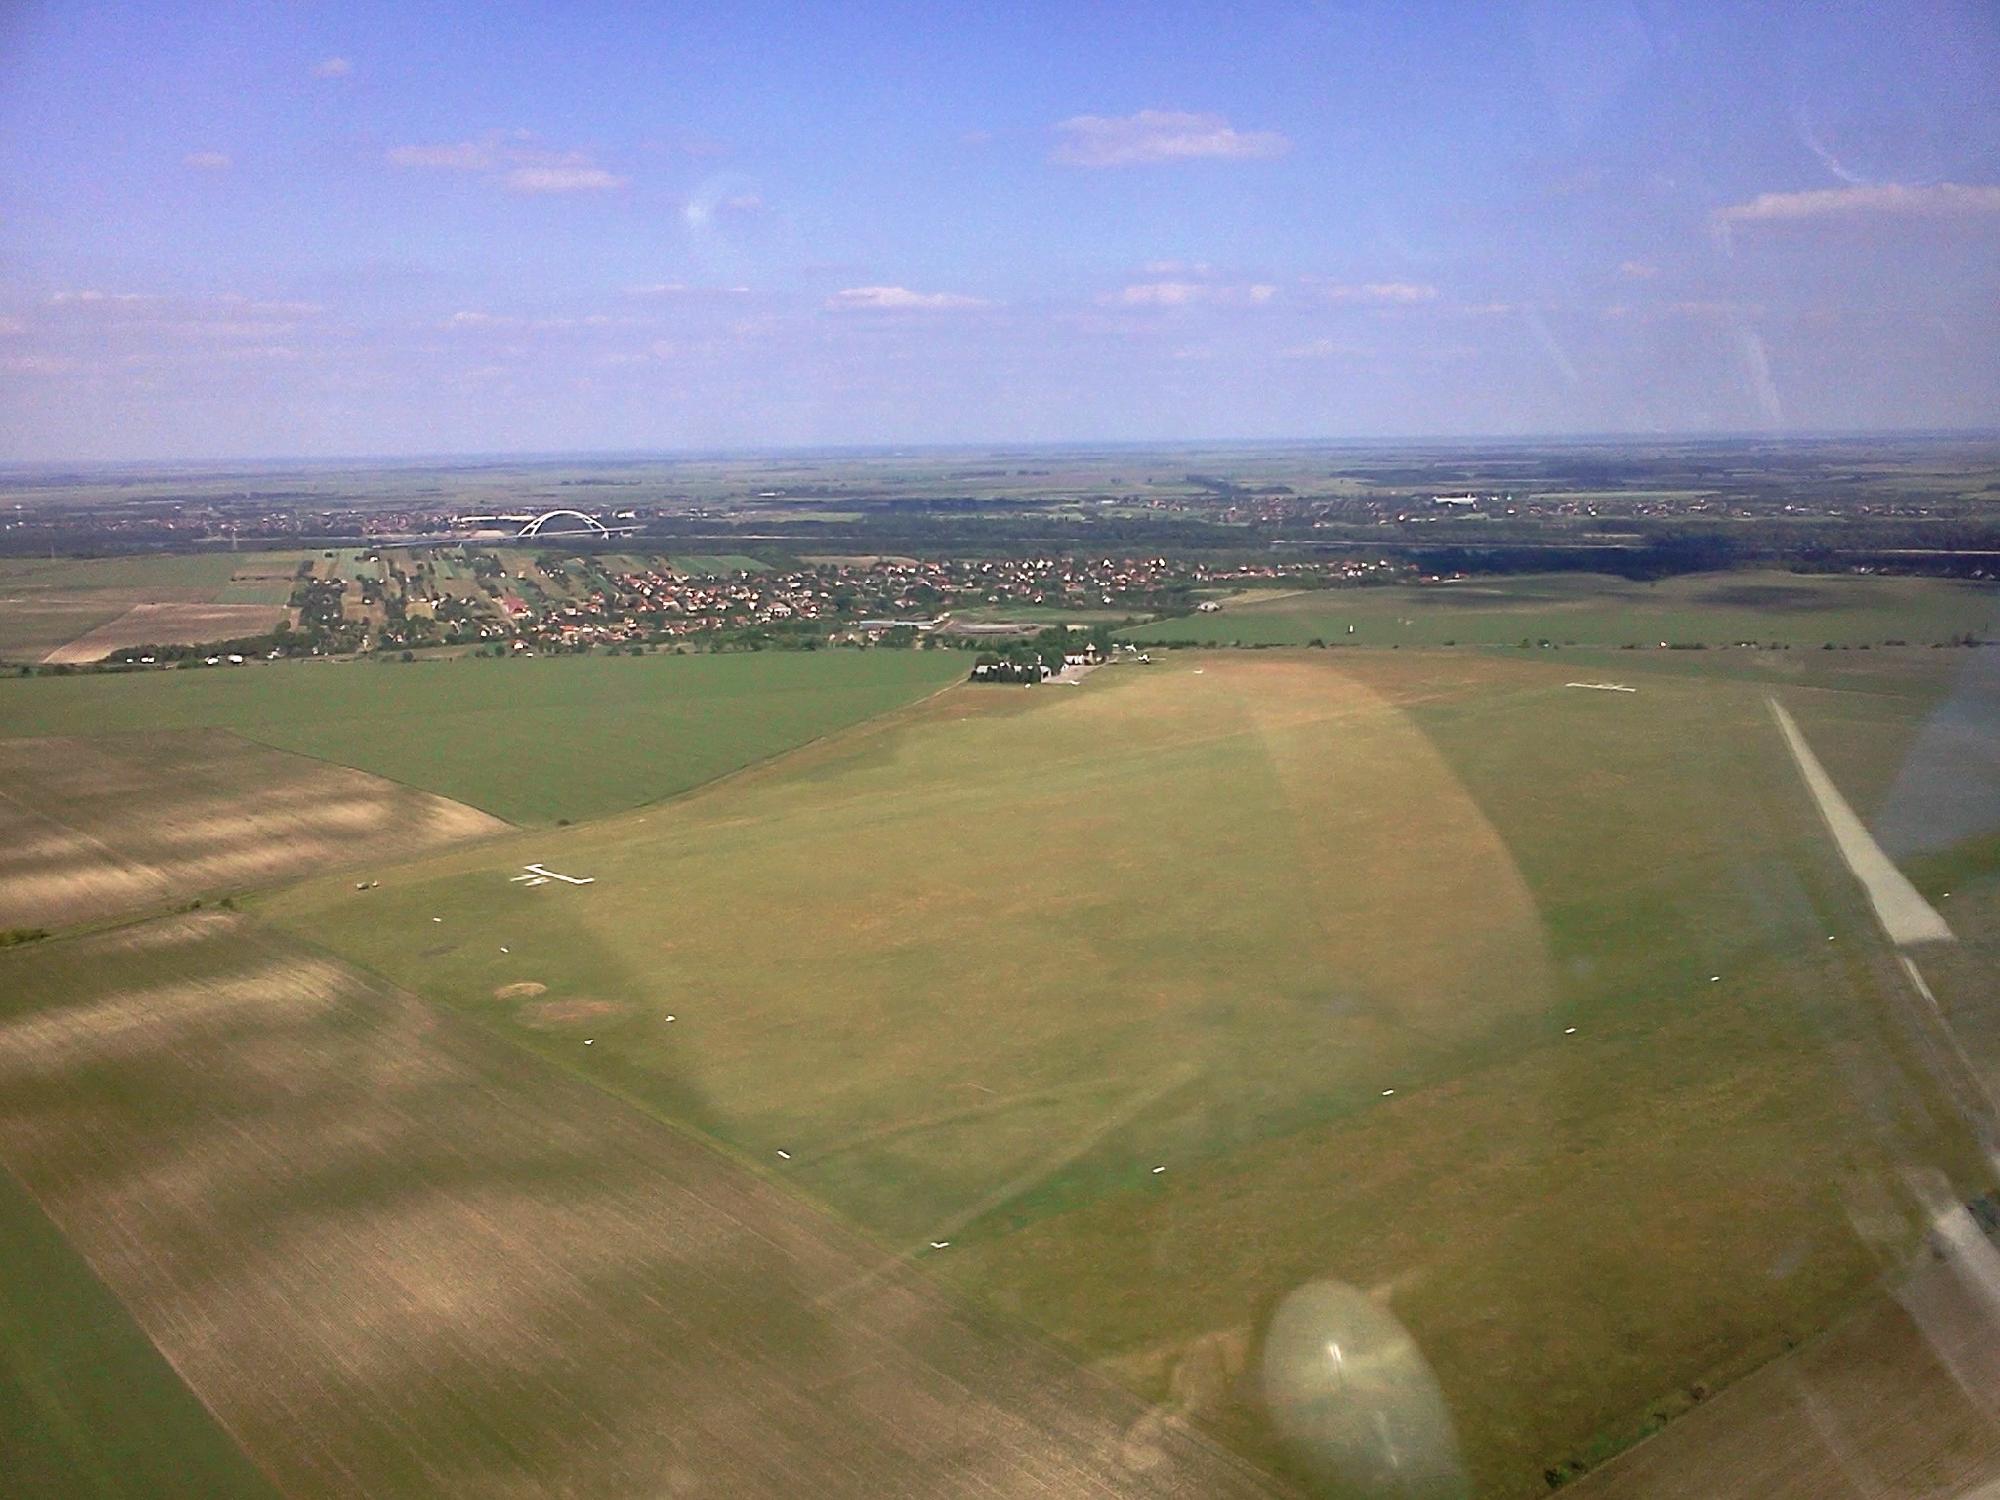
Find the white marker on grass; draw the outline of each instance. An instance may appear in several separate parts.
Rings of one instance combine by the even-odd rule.
[[[780,1158],[788,1161],[792,1159],[790,1153],[780,1148],[776,1153]]]
[[[1391,1097],[1396,1091],[1392,1088],[1388,1089],[1384,1089],[1381,1093],[1382,1097]]]
[[[1155,1175],[1163,1173],[1166,1169],[1164,1165],[1157,1165],[1151,1168],[1151,1173]]]
[[[952,1243],[948,1240],[934,1240],[927,1243],[934,1250],[940,1250],[947,1247]]]
[[[1576,1033],[1578,1028],[1574,1026],[1565,1027],[1564,1034],[1567,1035],[1571,1035]]]

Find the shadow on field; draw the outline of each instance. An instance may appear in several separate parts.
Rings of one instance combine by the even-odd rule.
[[[1163,1431],[1141,1469],[1123,1461],[1116,1441],[1140,1410],[1131,1399],[1012,1334],[985,1324],[799,1200],[601,1093],[405,995],[226,919],[176,918],[151,930],[59,943],[4,959],[12,1000],[0,1013],[0,1152],[247,1453],[290,1494],[845,1494],[1091,1491],[1139,1495],[1263,1493],[1253,1474],[1190,1433]]]

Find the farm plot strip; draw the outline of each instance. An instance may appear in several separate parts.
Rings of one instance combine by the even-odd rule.
[[[245,1450],[290,1495],[731,1493],[1219,1496],[1267,1493],[1256,1472],[1043,1349],[974,1319],[916,1273],[895,1265],[836,1307],[825,1296],[878,1268],[883,1253],[777,1187],[584,1083],[393,988],[219,913],[23,949],[0,964],[0,1156]]]

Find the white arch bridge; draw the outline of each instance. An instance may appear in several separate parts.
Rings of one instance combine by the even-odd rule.
[[[636,523],[608,526],[596,517],[574,509],[556,509],[533,515],[521,513],[451,517],[453,526],[507,523],[519,524],[521,529],[514,535],[524,538],[548,535],[587,535],[608,537],[638,530]],[[572,520],[582,525],[564,527],[553,531],[549,530],[550,522]]]

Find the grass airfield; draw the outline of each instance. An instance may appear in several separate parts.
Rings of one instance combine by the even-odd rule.
[[[1922,961],[1939,1006],[1981,1065],[1999,1065],[2000,841],[1939,837],[1997,821],[2000,653],[1951,649],[1627,651],[1604,649],[1170,652],[1060,688],[947,687],[966,660],[934,651],[332,665],[0,681],[0,765],[18,825],[0,861],[0,890],[84,897],[37,920],[98,923],[0,956],[1,1234],[75,1316],[0,1293],[0,1393],[37,1415],[0,1433],[38,1493],[89,1460],[96,1493],[151,1493],[160,1470],[104,1457],[146,1451],[228,1491],[436,1493],[645,1484],[691,1452],[759,1455],[737,1480],[881,1491],[870,1445],[904,1429],[980,1438],[968,1475],[1006,1483],[1054,1460],[1079,1484],[1254,1486],[1181,1430],[1186,1421],[1288,1474],[1255,1400],[1260,1329],[1288,1290],[1327,1277],[1361,1288],[1409,1330],[1437,1373],[1477,1494],[1545,1493],[1545,1470],[1595,1462],[1865,1301],[1922,1241],[1913,1169],[1968,1197],[1990,1186],[1896,962],[1807,797],[1766,705],[1774,697],[1963,941]],[[1909,631],[1992,615],[1992,593],[1878,580],[1809,580],[1864,644],[1891,593]],[[1799,603],[1742,578],[1677,581],[1713,640],[1754,607],[1774,640]],[[140,919],[168,898],[264,885],[324,871],[232,913]],[[669,1181],[736,1206],[698,1224],[661,1206]],[[785,1414],[771,1441],[744,1445],[726,1410]],[[835,1371],[801,1406],[782,1372]],[[691,1414],[718,1361],[743,1377]],[[592,883],[516,881],[530,862]],[[1012,1340],[1025,1328],[1089,1371]]]
[[[1713,1387],[1814,1332],[1912,1248],[1920,1228],[1889,1187],[1903,1164],[1943,1165],[1970,1193],[1984,1186],[1972,1147],[1884,998],[1895,962],[1829,844],[1763,704],[1775,686],[1836,772],[1885,780],[1962,653],[1909,654],[1916,689],[1881,696],[1858,734],[1838,666],[1814,662],[1785,681],[1647,669],[1631,695],[1571,690],[1573,657],[1401,653],[1177,654],[1166,664],[1101,671],[1078,689],[958,689],[667,805],[380,870],[380,889],[308,884],[258,904],[267,919],[463,1013],[827,1202],[886,1247],[1267,1462],[1281,1463],[1245,1397],[1257,1326],[1287,1289],[1324,1275],[1374,1290],[1417,1337],[1450,1400],[1477,1493],[1535,1493],[1548,1465],[1603,1457]],[[595,883],[524,888],[510,879],[531,860]]]

